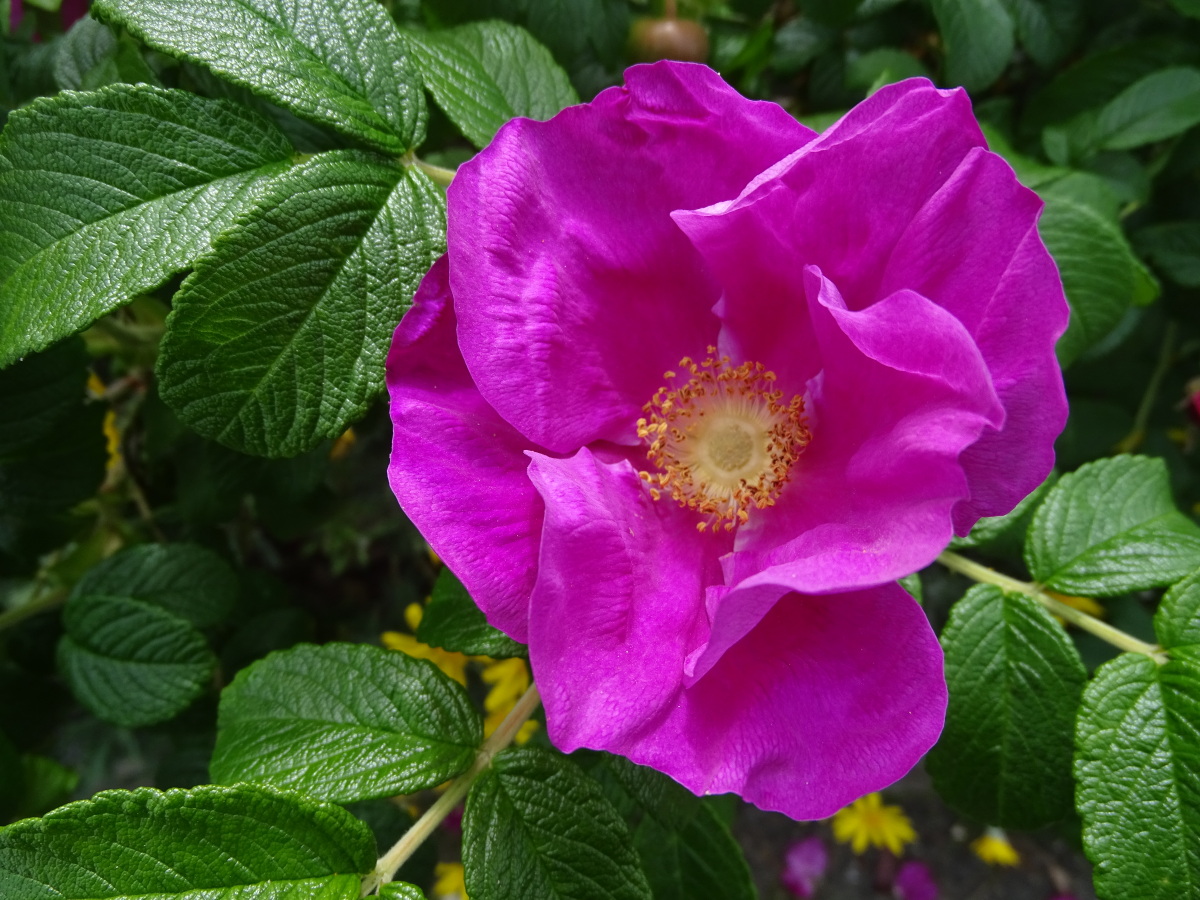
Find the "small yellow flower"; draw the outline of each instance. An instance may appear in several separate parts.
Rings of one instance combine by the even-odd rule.
[[[435,869],[435,883],[433,889],[434,897],[438,900],[469,900],[465,887],[464,870],[462,863],[446,863],[438,862]]]
[[[854,853],[862,855],[869,846],[885,847],[895,855],[900,856],[906,844],[915,842],[916,836],[911,821],[899,806],[884,805],[880,793],[870,793],[835,813],[832,824],[835,839],[842,843],[849,843]]]
[[[106,470],[111,472],[122,461],[121,446],[121,437],[116,424],[116,413],[110,409],[105,414],[103,421],[103,432],[106,439],[106,447],[107,455]]]
[[[399,651],[418,659],[428,659],[451,678],[465,686],[467,682],[466,669],[468,657],[463,654],[430,646],[419,641],[414,635],[390,631],[381,634],[381,642],[389,649]],[[405,610],[406,623],[414,632],[420,622],[423,611],[420,604],[412,603]]]
[[[1005,832],[1001,828],[989,827],[984,834],[971,843],[971,848],[978,858],[990,865],[1001,866],[1017,866],[1020,862],[1020,855],[1008,840]]]
[[[334,442],[329,452],[329,459],[333,461],[341,460],[347,456],[357,440],[357,435],[352,427],[341,434]]]
[[[481,673],[482,679],[491,686],[484,700],[486,715],[484,725],[485,737],[492,734],[530,686],[530,676],[525,661],[519,658],[506,659],[486,663]],[[528,720],[519,729],[514,739],[516,744],[521,745],[528,741],[539,725],[536,721]]]

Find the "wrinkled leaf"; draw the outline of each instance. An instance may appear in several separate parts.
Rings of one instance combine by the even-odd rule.
[[[1100,112],[1096,128],[1097,143],[1107,150],[1128,149],[1174,136],[1200,123],[1200,69],[1180,66],[1163,69],[1139,80],[1110,101]]]
[[[527,657],[527,651],[524,646],[488,624],[486,618],[456,576],[447,569],[443,569],[436,581],[430,598],[417,629],[416,636],[422,642],[433,646],[470,655],[478,655],[496,658]]]
[[[1008,64],[1015,46],[1014,22],[1003,0],[932,0],[931,5],[946,48],[945,77],[948,82],[962,85],[972,91],[981,90],[991,85],[999,76]]]

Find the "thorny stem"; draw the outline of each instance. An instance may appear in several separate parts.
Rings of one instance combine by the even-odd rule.
[[[365,897],[378,889],[380,885],[391,881],[399,869],[465,796],[475,780],[490,764],[495,755],[505,748],[513,741],[521,727],[540,705],[540,696],[536,686],[532,684],[493,733],[480,748],[471,767],[453,781],[447,789],[412,826],[378,861],[374,872],[364,880],[361,896]]]
[[[1055,615],[1122,650],[1146,655],[1159,664],[1167,662],[1167,656],[1161,647],[1140,640],[1047,594],[1040,585],[1012,578],[951,551],[944,551],[937,559],[942,565],[978,582],[993,584],[1008,592],[1020,593],[1029,596]]]

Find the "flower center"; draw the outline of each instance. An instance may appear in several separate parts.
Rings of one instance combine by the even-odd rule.
[[[692,377],[678,387],[662,386],[644,407],[648,417],[637,420],[637,435],[649,444],[647,456],[658,472],[638,472],[656,501],[666,494],[683,506],[708,517],[696,525],[700,531],[721,528],[728,531],[749,520],[749,507],[763,509],[773,505],[791,475],[791,467],[812,437],[805,423],[803,399],[799,394],[782,403],[783,393],[775,388],[776,375],[760,363],[746,362],[734,368],[728,357],[716,358],[716,347],[708,347],[709,358],[698,364],[686,356],[679,364]],[[670,370],[663,376],[670,382],[678,381],[678,374]]]

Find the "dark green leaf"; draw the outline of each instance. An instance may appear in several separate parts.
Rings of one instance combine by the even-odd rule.
[[[1194,647],[1171,654],[1176,657],[1161,667],[1145,655],[1125,654],[1101,667],[1084,693],[1076,731],[1077,808],[1083,820],[1084,847],[1093,864],[1097,895],[1104,900],[1175,900],[1200,894],[1200,659]]]
[[[953,538],[950,549],[964,549],[983,547],[1002,552],[1009,549],[1019,553],[1034,512],[1058,477],[1053,471],[1049,477],[1021,501],[1011,512],[1003,516],[982,518],[976,523],[967,536]]]
[[[652,897],[625,824],[598,786],[565,757],[546,750],[528,748],[503,750],[474,784],[467,799],[463,823],[463,855],[467,893],[475,900],[509,900],[514,897],[536,900],[648,900]]]
[[[1186,15],[1196,18],[1200,18],[1200,0],[1170,0],[1171,4],[1180,12]]]
[[[363,876],[375,866],[375,844],[367,827],[341,808],[263,786],[240,785],[160,792],[146,788],[130,791],[107,791],[59,809],[41,819],[31,819],[0,830],[0,896],[10,900],[197,900],[201,897],[225,900],[357,900]]]
[[[933,12],[939,26],[946,49],[945,77],[950,82],[962,85],[972,91],[981,90],[991,85],[1007,66],[1015,46],[1014,23],[1002,0],[932,0]]]
[[[1058,265],[1071,310],[1070,326],[1056,347],[1061,364],[1068,365],[1089,346],[1098,342],[1114,328],[1132,305],[1149,302],[1158,292],[1153,279],[1133,254],[1118,226],[1076,197],[1049,192],[1038,227],[1041,236]]]
[[[162,607],[198,627],[207,627],[221,622],[231,610],[238,591],[237,580],[231,568],[216,554],[199,546],[187,544],[143,545],[123,550],[88,570],[74,588],[74,595],[101,595],[127,597]]]
[[[447,569],[443,569],[434,586],[431,597],[418,626],[416,637],[423,643],[461,653],[499,658],[526,657],[528,652],[524,646],[488,624],[486,618],[476,605],[460,581]]]
[[[211,766],[214,780],[225,783],[250,780],[300,789],[313,796],[343,802],[407,793],[435,786],[470,767],[482,738],[481,723],[464,690],[429,662],[365,645],[329,644],[322,646],[303,645],[276,653],[242,671],[221,696],[217,743]]]
[[[75,23],[56,48],[53,71],[56,84],[61,90],[78,90],[82,87],[85,75],[104,59],[115,53],[117,41],[111,30],[101,22],[85,16]]]
[[[265,0],[215,0],[184,4],[171,0],[96,0],[91,7],[95,15],[125,28],[155,50],[204,66],[229,81],[259,94],[307,120],[330,127],[388,153],[401,154],[420,143],[426,114],[419,80],[396,27],[381,5],[371,0],[316,0],[294,5]]]
[[[1041,66],[1051,66],[1061,59],[1071,48],[1079,33],[1083,9],[1081,0],[1004,0],[1015,23],[1017,37],[1030,56]]]
[[[581,761],[629,826],[655,900],[752,900],[757,896],[744,855],[726,826],[711,808],[670,778],[656,771],[609,754],[595,754]]]
[[[940,639],[945,653],[949,702],[945,730],[926,760],[937,791],[953,806],[976,820],[1000,826],[1032,830],[1065,817],[1072,811],[1072,727],[1087,674],[1075,648],[1064,631],[1039,604],[1024,595],[1006,594],[992,585],[976,585],[953,607]]]
[[[425,271],[445,248],[444,196],[423,174],[356,151],[336,151],[316,156],[278,178],[264,191],[257,205],[202,258],[176,298],[158,364],[162,398],[196,431],[240,451],[270,456],[295,455],[343,432],[383,389],[384,361],[392,333]]]
[[[1126,592],[1171,584],[1200,566],[1200,528],[1176,509],[1172,500],[1166,466],[1160,459],[1124,455],[1092,462],[1061,478],[1037,511],[1026,540],[1025,559],[1033,578],[1052,590],[1074,595],[1112,596]]]
[[[38,101],[12,114],[0,140],[0,279],[5,301],[0,307],[0,366],[80,329],[139,293],[156,288],[208,249],[211,239],[242,211],[265,178],[284,168],[292,150],[280,133],[264,119],[234,104],[146,86],[116,85],[88,95],[67,93]]]
[[[0,824],[10,817],[23,791],[22,777],[23,773],[19,754],[15,747],[3,732],[0,732]]]
[[[1140,80],[1119,94],[1101,110],[1097,124],[1097,141],[1104,149],[1127,149],[1172,137],[1200,123],[1200,69],[1180,66],[1163,69]]]
[[[1200,222],[1186,221],[1154,225],[1138,231],[1134,238],[1140,250],[1160,271],[1177,284],[1187,287],[1200,287]]]
[[[478,147],[484,147],[506,121],[517,116],[543,120],[580,101],[565,72],[557,64],[547,49],[522,28],[502,21],[472,22],[447,31],[413,32],[408,34],[423,81],[437,103],[466,136]]]
[[[865,91],[883,84],[893,83],[911,77],[929,77],[929,72],[921,62],[909,53],[896,48],[877,48],[854,58],[846,67],[846,86]]]
[[[214,672],[216,660],[205,641],[190,623],[155,605],[124,597],[75,596],[68,601],[63,618],[67,630],[58,647],[58,667],[78,700],[101,719],[126,727],[141,727],[172,718],[203,693]]]
[[[11,818],[18,819],[40,815],[64,803],[76,788],[79,778],[76,772],[47,757],[31,754],[21,756],[19,770],[23,785]]]
[[[1167,649],[1188,645],[1200,645],[1200,572],[1195,572],[1171,587],[1164,596],[1154,616],[1154,628],[1161,645]]]

